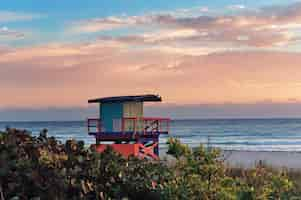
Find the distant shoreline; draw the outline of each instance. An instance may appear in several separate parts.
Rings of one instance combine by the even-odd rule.
[[[170,136],[179,138],[183,144],[187,144],[193,147],[197,146],[201,143],[205,146],[209,143],[210,146],[215,146],[225,150],[223,151],[231,154],[228,159],[228,163],[232,165],[237,165],[252,166],[256,162],[260,160],[266,161],[278,167],[301,168],[301,119],[257,119],[237,119],[233,120],[227,119],[195,119],[190,121],[182,119],[183,120],[176,120],[172,123]],[[33,136],[37,136],[42,129],[48,129],[48,136],[55,136],[59,141],[63,142],[71,138],[84,141],[87,146],[95,143],[95,139],[87,134],[85,121],[47,121],[31,122],[27,121],[13,122],[0,122],[0,130],[5,130],[6,126],[21,129],[25,129],[31,132]],[[162,137],[160,141],[160,149],[162,153],[166,150],[166,137]]]
[[[241,167],[248,168],[253,167],[257,162],[262,161],[266,164],[275,168],[299,169],[301,169],[301,152],[282,152],[276,151],[272,152],[264,151],[223,151],[224,156],[227,157],[225,162],[230,166],[235,167]]]
[[[208,120],[209,121],[214,120],[218,121],[229,120],[301,120],[301,117],[257,117],[259,118],[253,117],[234,118],[230,118],[230,117],[228,118],[173,118],[170,120],[175,121],[204,121]],[[80,119],[76,120],[0,120],[0,123],[23,123],[37,123],[42,122],[40,123],[47,122],[57,122],[61,123],[68,122],[85,122],[86,120],[84,119],[80,120]]]
[[[225,164],[229,166],[229,167],[238,168],[251,168],[261,161],[265,164],[274,168],[278,168],[279,169],[283,168],[295,170],[300,170],[301,168],[301,152],[297,152],[271,151],[254,151],[232,150],[234,151],[228,150],[222,150],[223,159],[225,159]],[[160,156],[163,160],[165,157],[168,161],[170,157],[166,155],[166,149],[160,152]]]

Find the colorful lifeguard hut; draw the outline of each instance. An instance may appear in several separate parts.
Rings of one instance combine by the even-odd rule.
[[[87,123],[88,125],[88,133],[96,138],[96,150],[101,153],[109,145],[116,151],[127,157],[131,155],[144,158],[149,157],[155,159],[159,159],[159,136],[162,134],[169,134],[169,126],[170,118],[146,117],[143,116],[144,111],[143,106],[144,102],[158,102],[162,101],[161,97],[157,95],[141,95],[137,96],[124,96],[101,98],[89,100],[89,103],[99,103],[99,119],[88,119]]]

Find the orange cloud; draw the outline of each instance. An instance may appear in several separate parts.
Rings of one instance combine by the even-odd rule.
[[[0,60],[0,90],[1,94],[0,103],[1,107],[41,107],[54,106],[58,107],[85,106],[88,98],[103,96],[149,93],[159,93],[164,96],[166,102],[183,104],[192,103],[222,103],[226,102],[243,103],[257,102],[269,99],[278,102],[285,102],[289,99],[301,99],[301,72],[300,68],[301,62],[301,53],[269,52],[264,51],[254,52],[221,52],[195,56],[149,49],[139,50],[133,49],[129,46],[120,46],[116,43],[112,44],[106,44],[99,41],[94,43],[66,45],[60,44],[3,51]]]
[[[82,21],[71,27],[82,33],[93,32],[130,26],[146,26],[153,25],[154,30],[141,33],[132,33],[117,37],[101,36],[95,41],[83,43],[64,44],[60,43],[18,48],[0,48],[0,107],[46,107],[51,106],[62,107],[85,106],[87,99],[102,96],[150,93],[160,93],[168,103],[191,104],[205,103],[222,104],[226,102],[239,103],[249,103],[260,102],[270,99],[274,102],[289,102],[293,99],[297,101],[301,101],[301,54],[282,51],[275,51],[279,46],[283,46],[298,42],[300,37],[297,29],[301,27],[301,3],[297,3],[293,6],[266,8],[256,12],[250,11],[242,12],[232,15],[208,16],[184,16],[183,11],[181,16],[169,15],[132,16],[119,18],[115,17]],[[2,32],[9,31],[3,28]]]

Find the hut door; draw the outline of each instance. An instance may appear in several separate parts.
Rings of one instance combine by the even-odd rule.
[[[143,117],[143,103],[141,102],[127,102],[129,103],[124,103],[123,110],[123,116],[126,118],[137,118],[138,120],[136,123],[136,127],[134,127],[134,121],[132,120],[126,120],[125,123],[125,131],[132,131],[136,128],[137,132],[138,131],[142,130],[141,124],[142,125],[140,120],[139,119]]]

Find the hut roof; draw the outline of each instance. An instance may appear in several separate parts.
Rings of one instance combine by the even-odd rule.
[[[88,103],[114,103],[131,102],[155,102],[162,101],[162,99],[159,95],[155,95],[147,94],[149,95],[145,95],[127,96],[122,96],[110,97],[100,98],[88,100]]]

